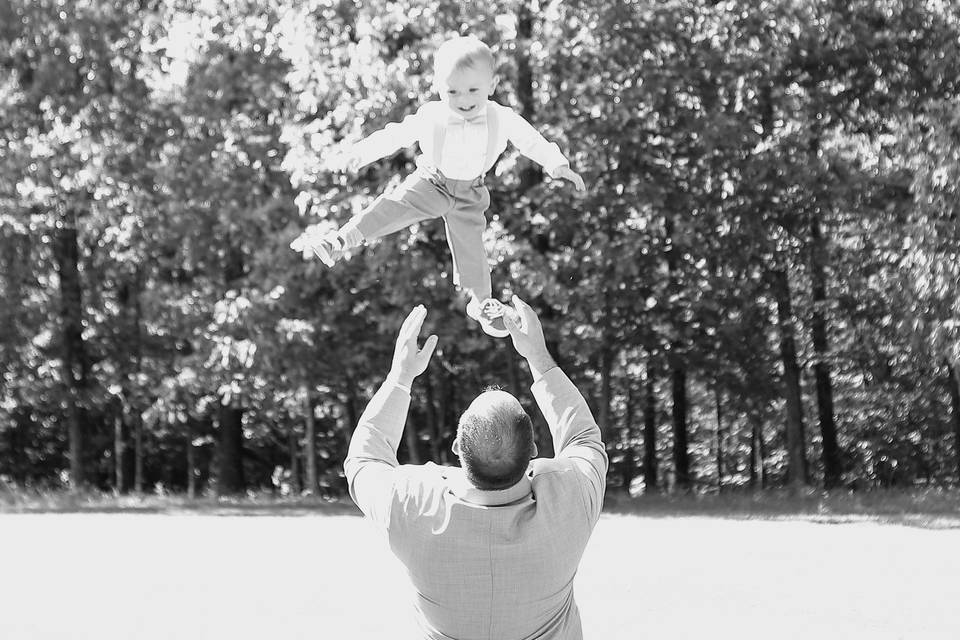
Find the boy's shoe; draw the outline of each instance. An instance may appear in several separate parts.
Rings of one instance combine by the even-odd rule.
[[[467,315],[480,323],[483,331],[493,337],[500,338],[507,337],[509,333],[503,321],[504,307],[497,299],[488,298],[482,302],[477,298],[472,296],[467,305],[466,310]]]
[[[290,246],[293,250],[303,253],[305,258],[308,251],[312,251],[327,267],[332,267],[336,261],[342,256],[344,250],[343,243],[337,231],[330,231],[320,234],[309,229],[292,242]]]
[[[318,238],[311,247],[319,259],[328,267],[332,267],[334,264],[343,254],[344,249],[342,240],[337,232],[331,231]]]

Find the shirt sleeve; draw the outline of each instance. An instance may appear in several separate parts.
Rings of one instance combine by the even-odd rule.
[[[387,527],[390,520],[390,510],[400,473],[400,469],[396,454],[401,439],[410,401],[409,392],[404,388],[388,380],[378,390],[368,404],[362,415],[351,439],[344,469],[351,497],[364,514],[383,527]]]
[[[512,109],[502,106],[501,113],[502,124],[508,140],[516,146],[520,153],[541,165],[552,176],[556,170],[562,166],[568,166],[569,163],[556,143],[549,142],[526,120]]]
[[[408,115],[399,122],[391,122],[381,129],[354,144],[352,151],[362,166],[393,154],[402,148],[410,146],[421,138],[428,119],[426,105],[422,105],[415,113]]]
[[[548,371],[530,387],[534,396],[547,421],[553,440],[556,457],[569,459],[577,470],[580,489],[588,515],[594,523],[599,517],[605,488],[608,459],[598,426],[580,392],[558,366]]]

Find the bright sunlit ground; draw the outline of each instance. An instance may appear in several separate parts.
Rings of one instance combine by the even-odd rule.
[[[191,640],[401,639],[413,637],[413,625],[403,573],[369,523],[352,516],[238,516],[77,513],[73,514],[0,514],[0,637],[4,640],[84,639]],[[604,514],[584,558],[576,585],[587,640],[683,638],[789,638],[952,639],[960,638],[960,528],[934,529],[870,522],[827,524],[806,521],[732,520],[698,517],[647,518]]]

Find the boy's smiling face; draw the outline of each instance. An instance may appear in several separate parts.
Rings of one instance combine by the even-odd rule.
[[[454,68],[437,78],[436,88],[442,100],[449,106],[452,111],[465,118],[470,118],[476,115],[485,103],[488,97],[492,95],[498,80],[489,66],[481,63],[472,67]]]

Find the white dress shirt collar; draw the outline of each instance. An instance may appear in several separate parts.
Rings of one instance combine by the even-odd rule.
[[[477,124],[486,122],[487,118],[488,105],[483,103],[477,110],[465,115],[447,107],[446,109],[448,116],[447,121],[448,125]]]
[[[444,476],[447,481],[448,488],[452,494],[461,500],[469,503],[484,506],[502,506],[518,502],[532,495],[532,484],[529,470],[517,483],[510,487],[500,490],[481,490],[474,486],[467,478],[462,468],[445,468]]]

